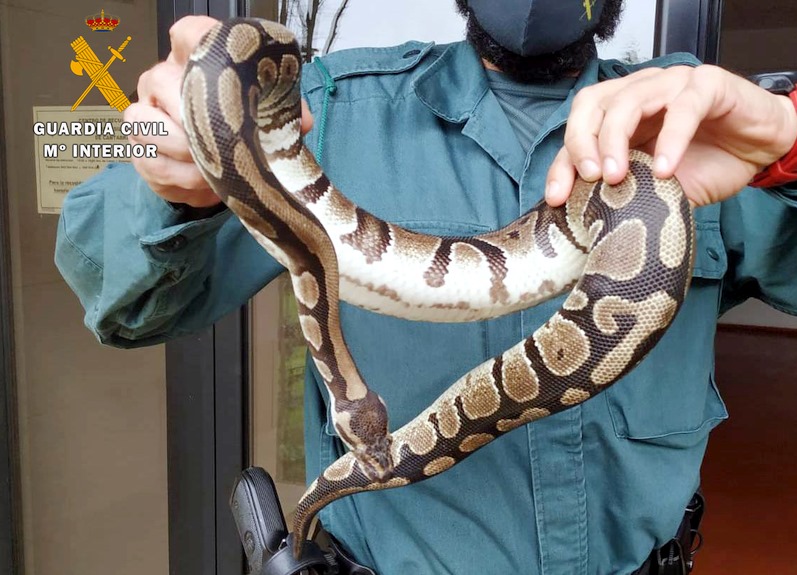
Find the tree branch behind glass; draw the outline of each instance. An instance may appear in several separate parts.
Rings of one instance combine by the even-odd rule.
[[[278,18],[280,23],[287,26],[296,33],[305,62],[310,62],[319,52],[317,45],[318,40],[323,40],[323,48],[320,52],[321,55],[327,54],[331,49],[338,34],[340,21],[349,4],[349,0],[339,0],[332,16],[330,27],[325,39],[318,39],[319,26],[324,20],[324,8],[335,3],[328,0],[279,0]]]

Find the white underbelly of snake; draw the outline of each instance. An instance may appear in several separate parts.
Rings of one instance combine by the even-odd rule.
[[[211,186],[257,241],[290,272],[299,310],[300,322],[310,353],[328,389],[334,427],[351,451],[327,468],[308,489],[297,507],[294,524],[294,553],[300,553],[313,516],[324,506],[345,495],[408,485],[441,473],[505,432],[583,402],[610,386],[633,368],[661,338],[686,297],[693,263],[695,235],[691,209],[677,181],[653,178],[648,155],[632,151],[629,176],[617,186],[579,181],[565,207],[554,209],[542,203],[504,228],[477,236],[452,238],[418,234],[380,220],[353,204],[329,183],[300,137],[300,55],[291,33],[277,24],[256,20],[229,20],[211,29],[191,56],[183,81],[182,114],[194,159]],[[464,374],[426,410],[391,435],[384,401],[364,384],[344,342],[338,315],[339,298],[369,310],[415,320],[458,322],[499,316],[537,304],[571,289],[562,307],[527,339]]]

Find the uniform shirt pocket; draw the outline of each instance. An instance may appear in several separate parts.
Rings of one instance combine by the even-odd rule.
[[[728,416],[727,410],[714,382],[714,340],[723,278],[729,265],[717,222],[699,221],[696,226],[697,248],[692,282],[685,302],[671,327],[651,353],[628,376],[607,390],[605,395],[614,430],[618,438],[652,442],[675,447],[690,447],[702,441],[707,433]]]

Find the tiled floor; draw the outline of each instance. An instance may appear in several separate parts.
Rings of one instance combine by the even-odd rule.
[[[797,333],[792,335],[722,330],[717,339],[717,383],[732,415],[712,436],[703,470],[703,486],[707,499],[707,511],[703,528],[704,544],[696,559],[695,575],[797,575],[795,532],[797,525],[797,369]]]

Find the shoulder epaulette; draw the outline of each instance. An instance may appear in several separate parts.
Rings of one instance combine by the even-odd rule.
[[[316,59],[313,63],[304,65],[302,79],[302,87],[304,92],[308,92],[325,87],[327,80],[322,67],[332,80],[336,81],[347,77],[372,74],[387,74],[400,73],[414,68],[428,53],[435,44],[431,42],[427,43],[411,41],[397,46],[378,48],[355,48],[338,51]],[[321,60],[321,66],[316,62]]]
[[[683,65],[695,67],[701,64],[700,60],[690,53],[674,53],[633,64],[625,62],[615,59],[601,60],[599,76],[602,80],[622,77],[647,68],[666,68],[674,66]]]

